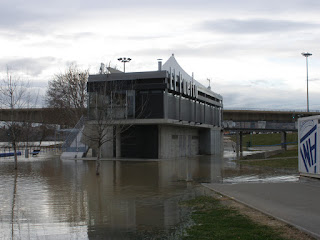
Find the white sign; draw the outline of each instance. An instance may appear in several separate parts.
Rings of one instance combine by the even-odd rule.
[[[320,174],[319,167],[319,148],[320,150],[319,143],[319,125],[320,116],[312,116],[314,117],[300,118],[298,121],[298,144],[299,166],[299,173],[315,174]]]

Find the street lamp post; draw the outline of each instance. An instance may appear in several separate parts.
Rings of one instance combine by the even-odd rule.
[[[312,56],[312,54],[307,52],[306,53],[304,52],[300,54],[305,57],[306,57],[306,65],[307,81],[307,112],[309,112],[309,101],[308,86],[308,57],[311,56]]]
[[[125,71],[125,63],[132,61],[131,60],[131,58],[127,58],[123,57],[125,58],[118,58],[118,62],[119,61],[124,63],[124,73]]]

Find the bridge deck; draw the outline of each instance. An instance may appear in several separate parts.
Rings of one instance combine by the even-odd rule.
[[[296,122],[299,117],[303,117],[316,115],[320,115],[320,112],[314,112],[292,111],[272,111],[250,110],[223,110],[223,121],[244,122],[256,122],[260,121],[284,123],[292,123]],[[13,121],[22,121],[40,123],[55,124],[59,124],[63,125],[70,120],[65,118],[65,110],[61,109],[45,108],[28,108],[24,109],[15,109],[13,115]],[[11,117],[12,111],[9,109],[0,109],[0,121],[11,121]],[[82,112],[86,112],[83,109]]]

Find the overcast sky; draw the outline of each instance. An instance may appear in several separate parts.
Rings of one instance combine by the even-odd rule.
[[[120,70],[124,67],[116,59],[120,57],[129,57],[133,60],[126,65],[126,71],[148,71],[157,70],[157,58],[167,60],[173,52],[177,60],[188,74],[194,73],[195,79],[208,86],[207,78],[211,79],[211,89],[224,97],[224,107],[230,109],[234,108],[281,109],[306,109],[306,58],[301,56],[301,52],[310,52],[314,55],[309,58],[309,87],[310,109],[320,111],[320,0],[163,0],[159,1],[143,0],[91,0],[57,0],[53,1],[33,0],[0,0],[0,69],[3,74],[8,66],[14,72],[21,74],[44,93],[48,82],[55,73],[63,72],[70,63],[74,62],[84,69],[89,69],[91,74],[97,73],[101,62],[117,66]]]

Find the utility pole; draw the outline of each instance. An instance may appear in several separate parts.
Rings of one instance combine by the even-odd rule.
[[[307,52],[305,54],[304,52],[300,54],[305,57],[306,57],[306,65],[307,81],[307,112],[309,112],[309,100],[308,85],[308,57],[311,56],[312,56],[312,54]]]

